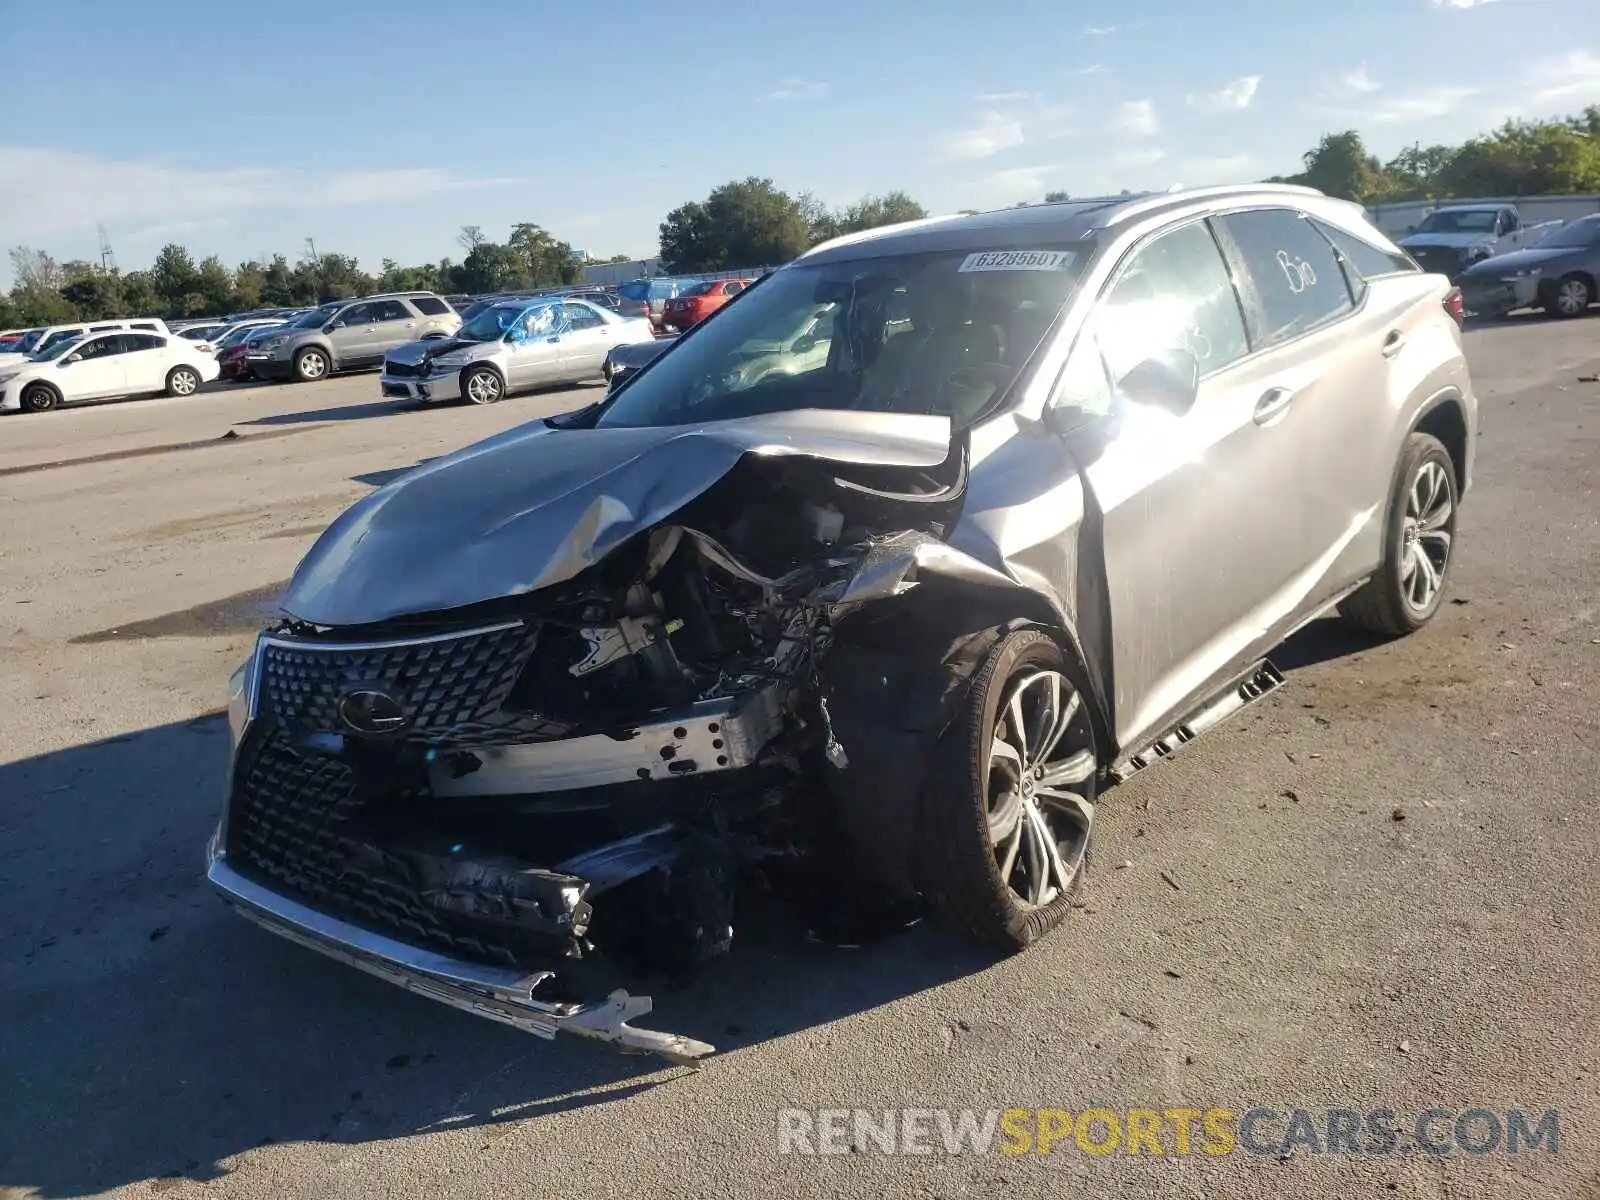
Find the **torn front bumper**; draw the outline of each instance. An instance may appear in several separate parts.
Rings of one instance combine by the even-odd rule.
[[[239,913],[273,933],[412,992],[453,1007],[549,1039],[564,1032],[611,1044],[626,1051],[654,1054],[686,1066],[714,1052],[715,1046],[686,1036],[635,1027],[630,1022],[651,1012],[652,999],[617,990],[601,1001],[578,1004],[551,1003],[535,999],[534,992],[555,973],[473,963],[416,947],[309,908],[250,880],[229,866],[219,833],[208,847],[208,880]]]
[[[1486,279],[1464,278],[1460,281],[1463,303],[1469,313],[1476,316],[1499,316],[1524,308],[1532,307],[1537,304],[1540,279],[1534,276]]]
[[[403,399],[424,403],[457,401],[461,398],[460,371],[456,370],[424,376],[392,374],[386,369],[380,377],[380,393],[384,398]]]

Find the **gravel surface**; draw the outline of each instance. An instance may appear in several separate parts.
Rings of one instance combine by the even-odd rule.
[[[1600,699],[1600,385],[1578,382],[1600,365],[1600,321],[1509,320],[1468,334],[1483,414],[1477,478],[1463,511],[1450,598],[1430,629],[1404,643],[1376,644],[1318,623],[1275,654],[1289,685],[1180,756],[1107,795],[1085,902],[1062,931],[1023,956],[993,963],[925,926],[863,952],[809,945],[779,916],[742,928],[736,953],[688,988],[657,997],[657,1024],[715,1041],[723,1052],[697,1073],[571,1041],[548,1043],[433,1005],[269,936],[229,914],[202,884],[202,853],[225,787],[224,685],[269,600],[317,533],[346,503],[418,461],[592,395],[575,390],[518,398],[488,409],[406,410],[378,402],[370,374],[305,386],[211,387],[199,395],[0,420],[0,710],[8,714],[0,780],[0,1197],[166,1192],[238,1196],[1059,1195],[1073,1189],[1183,1197],[1600,1197],[1600,821],[1596,702]],[[777,1155],[778,1108],[856,1108],[1395,1109],[1404,1129],[1424,1109],[1560,1110],[1559,1153],[1259,1155],[1087,1155],[1068,1138],[1047,1155]]]

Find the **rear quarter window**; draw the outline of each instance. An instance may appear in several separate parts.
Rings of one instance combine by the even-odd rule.
[[[1285,343],[1343,317],[1354,309],[1351,283],[1331,245],[1308,219],[1294,210],[1273,209],[1232,213],[1213,219],[1235,257],[1241,259],[1246,278],[1240,281],[1253,345],[1263,349]]]
[[[1312,223],[1334,246],[1350,266],[1364,279],[1374,279],[1393,274],[1420,272],[1420,267],[1405,251],[1389,251],[1370,243],[1355,235],[1313,219]]]
[[[412,297],[411,302],[416,309],[423,314],[428,316],[443,315],[450,311],[449,306],[441,300],[433,297]]]

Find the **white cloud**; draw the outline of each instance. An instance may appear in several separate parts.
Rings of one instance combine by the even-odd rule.
[[[1018,117],[999,112],[993,112],[986,115],[981,124],[956,134],[945,146],[945,158],[960,160],[974,160],[988,157],[1021,144],[1025,140],[1022,124]]]
[[[758,101],[763,103],[799,99],[816,99],[826,94],[829,88],[828,83],[796,77],[792,77],[782,80],[776,88],[758,97]]]
[[[1203,186],[1208,184],[1249,182],[1263,174],[1261,164],[1252,154],[1240,154],[1186,159],[1176,165],[1188,183],[1194,186]]]
[[[1083,29],[1083,36],[1088,37],[1104,37],[1109,36],[1117,32],[1120,27],[1112,25],[1110,26],[1088,26]]]
[[[989,105],[1000,105],[1022,103],[1036,98],[1035,93],[1020,91],[1012,92],[995,92],[979,94],[976,98],[979,103]]]
[[[1112,165],[1120,169],[1131,169],[1154,165],[1167,159],[1166,150],[1156,147],[1128,149],[1113,156]]]
[[[1471,9],[1495,2],[1497,0],[1431,0],[1435,8],[1461,10]]]
[[[1581,49],[1530,64],[1526,73],[1528,80],[1539,89],[1532,96],[1535,106],[1564,106],[1575,109],[1600,102],[1600,55]]]
[[[1021,201],[1039,201],[1051,188],[1050,179],[1060,171],[1060,164],[1042,164],[1008,168],[991,172],[967,181],[963,186],[977,204],[985,206],[1011,205]]]
[[[1106,73],[1107,69],[1103,64],[1090,64],[1081,68],[1071,69],[1064,73],[1070,77],[1084,77]]]
[[[1340,76],[1339,86],[1342,91],[1350,95],[1363,95],[1368,94],[1379,89],[1380,85],[1372,79],[1365,64]]]
[[[209,169],[174,167],[151,161],[115,161],[57,150],[0,145],[0,225],[12,239],[37,238],[58,232],[92,228],[100,221],[114,227],[143,222],[159,227],[245,210],[272,207],[301,209],[408,201],[443,192],[502,186],[521,181],[502,178],[462,178],[437,168],[360,171],[306,171],[259,167]]]
[[[1262,78],[1259,74],[1239,78],[1229,83],[1216,92],[1188,95],[1187,100],[1190,106],[1207,112],[1224,113],[1241,111],[1249,107],[1257,92]]]
[[[1478,89],[1472,87],[1443,85],[1394,95],[1365,113],[1366,119],[1379,124],[1426,120],[1446,115],[1456,110],[1462,103],[1478,94]]]
[[[1140,100],[1123,103],[1118,109],[1113,121],[1113,126],[1116,131],[1130,137],[1145,137],[1154,136],[1159,130],[1159,123],[1154,105],[1150,100]]]

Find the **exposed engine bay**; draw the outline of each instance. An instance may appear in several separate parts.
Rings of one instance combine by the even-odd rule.
[[[896,905],[914,895],[908,864],[916,773],[896,770],[904,797],[883,796],[873,819],[905,828],[887,839],[839,811],[850,786],[893,790],[849,763],[874,761],[871,728],[917,725],[936,735],[946,694],[961,675],[961,637],[907,627],[893,600],[915,586],[917,548],[937,545],[962,496],[966,448],[957,438],[945,462],[928,468],[857,466],[802,456],[747,456],[689,504],[558,585],[443,613],[331,628],[290,617],[262,634],[251,667],[228,813],[219,834],[212,876],[256,920],[292,937],[282,915],[240,902],[247,885],[381,937],[499,971],[572,1017],[575,1031],[689,1062],[711,1046],[625,1025],[649,1000],[613,992],[612,1007],[635,1006],[597,1032],[583,1028],[594,979],[680,974],[730,949],[739,881],[754,873],[844,908]],[[867,682],[852,668],[829,670],[836,641],[850,637],[929,645],[920,707],[866,655]],[[877,855],[870,890],[848,883]],[[492,998],[470,1005],[492,1017]],[[230,887],[219,869],[246,881]]]

